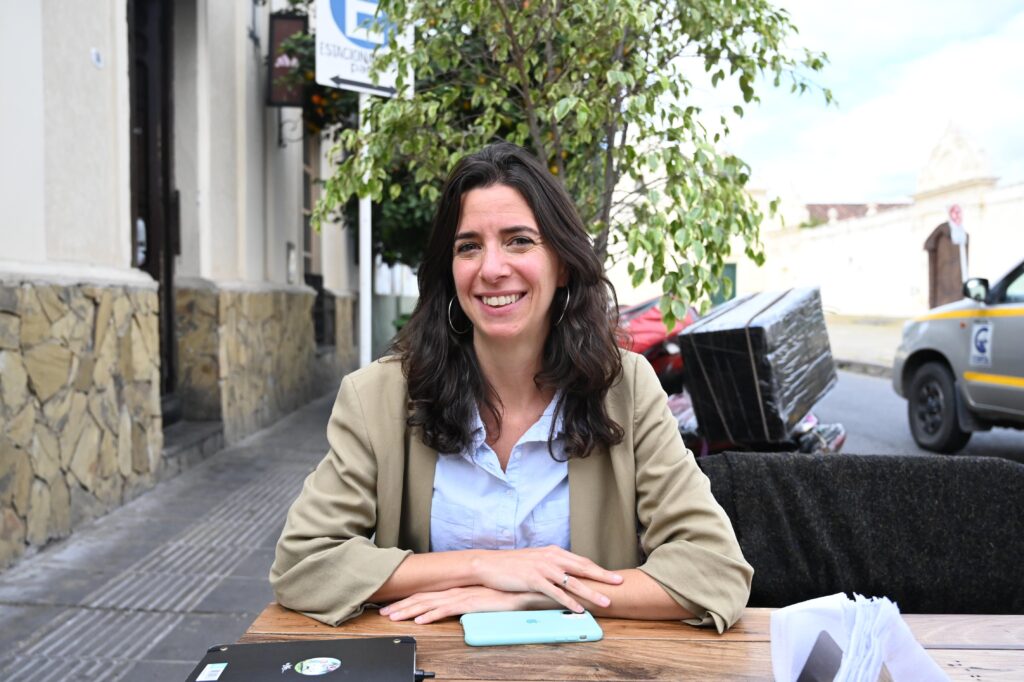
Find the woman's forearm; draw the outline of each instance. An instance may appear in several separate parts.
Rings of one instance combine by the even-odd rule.
[[[465,550],[461,551],[437,552],[408,555],[383,585],[367,600],[374,603],[391,602],[417,593],[438,591],[452,588],[480,584],[472,571],[472,557],[478,550]]]
[[[651,620],[677,620],[695,617],[690,612],[681,606],[662,588],[660,584],[644,572],[637,569],[618,570],[624,581],[618,585],[600,584],[600,590],[612,600],[606,608],[582,599],[581,601],[595,616]],[[591,586],[596,588],[599,584],[595,583]]]
[[[478,585],[444,587],[454,582],[478,579],[477,575],[444,574],[446,559],[432,559],[425,561],[414,560],[402,573],[421,570],[422,566],[429,566],[424,573],[413,577],[395,574],[370,600],[376,602],[392,601],[380,613],[394,620],[414,619],[418,623],[427,623],[443,618],[478,611],[503,610],[563,609],[567,607],[550,596],[533,591],[509,591]],[[614,597],[603,607],[583,597],[573,608],[578,609],[581,605],[599,616],[655,620],[676,620],[689,618],[693,615],[677,604],[653,578],[637,569],[621,571],[621,584],[610,584],[580,578],[578,587],[588,590],[600,589]],[[430,587],[402,596],[397,596],[423,582],[428,575],[444,576],[434,589]],[[438,557],[446,554],[459,565],[473,563],[462,558],[470,552],[451,552],[434,555],[411,555],[406,561],[417,557]]]
[[[370,598],[370,602],[385,602],[399,600],[414,594],[444,591],[452,588],[480,585],[505,592],[540,593],[570,609],[582,610],[581,601],[593,604],[608,604],[605,587],[618,585],[623,581],[620,575],[602,568],[590,560],[555,546],[511,550],[468,550],[408,555],[390,577]]]

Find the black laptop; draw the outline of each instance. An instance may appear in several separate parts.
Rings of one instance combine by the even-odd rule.
[[[415,678],[416,642],[411,636],[377,638],[308,640],[264,643],[223,645],[210,648],[204,658],[189,675],[186,682],[299,682],[313,677],[319,681],[412,682]]]

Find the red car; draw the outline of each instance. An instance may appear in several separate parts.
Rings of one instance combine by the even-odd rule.
[[[623,333],[619,342],[621,347],[643,355],[652,365],[666,393],[671,395],[683,391],[683,361],[678,344],[678,336],[681,331],[699,318],[697,311],[690,306],[685,317],[677,322],[671,331],[667,330],[658,304],[661,298],[658,297],[637,305],[621,308],[619,314],[619,324]]]

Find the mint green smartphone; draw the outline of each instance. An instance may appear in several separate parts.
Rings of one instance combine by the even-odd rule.
[[[542,610],[538,611],[513,611],[472,613],[463,615],[460,620],[464,630],[464,639],[467,645],[482,646],[568,642],[588,642],[602,640],[603,632],[589,611],[578,614],[568,610]]]

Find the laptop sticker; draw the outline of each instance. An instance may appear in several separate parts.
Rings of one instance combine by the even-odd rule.
[[[342,662],[339,659],[327,657],[321,657],[303,660],[295,664],[294,671],[306,676],[315,676],[324,675],[339,668]]]
[[[220,662],[222,663],[213,663],[207,664],[196,679],[196,682],[214,682],[219,679],[229,663]]]

